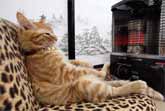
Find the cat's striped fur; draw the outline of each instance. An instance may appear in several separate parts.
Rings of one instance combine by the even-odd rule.
[[[18,12],[17,17],[19,23],[24,29],[19,31],[19,41],[24,51],[31,52],[35,52],[31,55],[26,56],[26,65],[30,76],[32,80],[33,88],[36,96],[39,101],[44,104],[65,104],[69,102],[74,103],[74,102],[89,101],[96,102],[103,101],[110,97],[129,95],[131,93],[142,93],[161,100],[163,99],[163,96],[159,93],[148,87],[145,82],[140,80],[132,82],[126,81],[103,81],[106,73],[106,67],[103,71],[99,71],[92,69],[90,64],[85,62],[78,61],[74,61],[70,62],[65,60],[61,51],[53,45],[57,42],[57,38],[54,34],[51,28],[42,20],[38,22],[31,23],[25,16]]]

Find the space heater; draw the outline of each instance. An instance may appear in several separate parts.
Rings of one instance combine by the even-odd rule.
[[[118,3],[112,6],[111,10],[113,15],[112,23],[112,45],[111,62],[110,73],[114,76],[120,79],[129,80],[136,80],[140,79],[146,81],[148,85],[165,95],[165,10],[165,1],[157,0],[123,0]]]

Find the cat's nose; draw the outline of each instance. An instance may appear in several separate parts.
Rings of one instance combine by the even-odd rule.
[[[57,37],[53,37],[53,38],[56,42],[58,40]]]

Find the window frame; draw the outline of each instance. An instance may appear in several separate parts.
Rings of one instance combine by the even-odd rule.
[[[68,59],[76,59],[75,50],[75,0],[67,0],[67,4],[68,8],[67,6],[68,10]],[[103,67],[103,64],[98,64],[94,65],[94,68],[99,68]]]
[[[71,59],[75,59],[75,1],[73,0],[67,0],[67,4],[68,8],[67,6],[68,10],[68,58]]]

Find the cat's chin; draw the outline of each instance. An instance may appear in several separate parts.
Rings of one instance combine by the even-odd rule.
[[[47,44],[44,46],[44,48],[53,47],[55,46],[55,43],[53,42],[51,42]]]
[[[43,48],[44,49],[50,49],[55,47],[55,45],[49,45]]]

